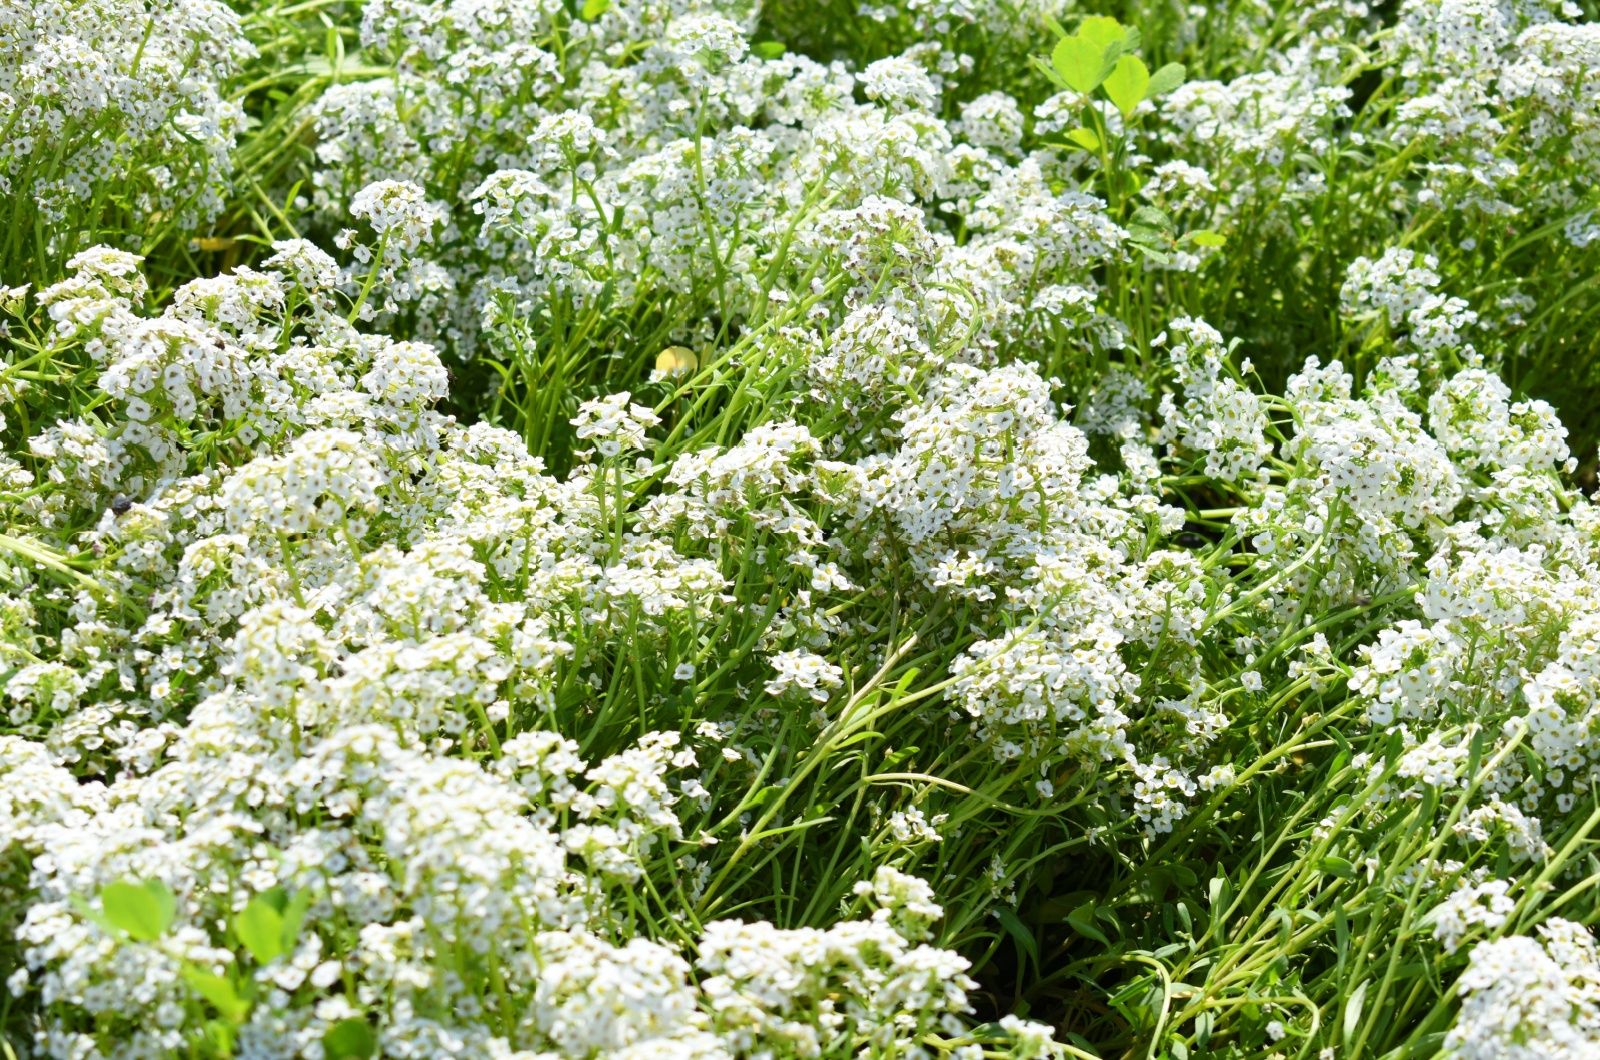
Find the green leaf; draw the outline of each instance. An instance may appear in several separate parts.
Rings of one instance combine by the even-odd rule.
[[[1161,250],[1169,249],[1171,241],[1169,236],[1158,229],[1138,224],[1130,224],[1127,229],[1131,242],[1136,245]]]
[[[759,58],[768,60],[780,58],[784,55],[787,49],[783,43],[776,41],[762,41],[753,45],[751,49],[752,53]]]
[[[1081,23],[1076,34],[1061,38],[1050,55],[1051,66],[1068,88],[1086,95],[1097,89],[1117,64],[1117,59],[1126,50],[1128,33],[1116,19],[1103,16],[1090,16]]]
[[[1161,264],[1171,263],[1171,256],[1163,251],[1144,243],[1136,242],[1132,244],[1144,257]]]
[[[1346,1049],[1351,1048],[1356,1030],[1360,1023],[1364,999],[1370,980],[1364,980],[1350,995],[1345,1005],[1342,1021],[1342,1039]]]
[[[1094,131],[1084,127],[1078,127],[1066,133],[1067,138],[1072,144],[1092,152],[1099,150],[1101,143],[1100,139]]]
[[[170,889],[158,879],[141,883],[119,881],[108,885],[101,890],[101,905],[106,921],[136,940],[152,941],[161,936],[172,923],[176,912],[176,900]]]
[[[1174,231],[1174,225],[1169,215],[1157,207],[1149,206],[1143,206],[1134,211],[1132,218],[1133,224],[1150,227],[1169,235]]]
[[[1222,911],[1222,905],[1230,896],[1229,880],[1220,875],[1211,879],[1208,884],[1208,904],[1214,914]]]
[[[1031,56],[1029,62],[1038,70],[1058,89],[1066,91],[1069,87],[1050,62],[1037,56]]]
[[[754,809],[759,808],[767,803],[776,795],[783,790],[783,785],[775,783],[763,786],[750,796],[744,804],[746,809]]]
[[[1110,945],[1110,940],[1095,923],[1095,905],[1092,901],[1078,907],[1068,914],[1067,921],[1078,933],[1095,940],[1105,945]]]
[[[1172,91],[1184,83],[1187,69],[1181,63],[1168,63],[1157,69],[1150,77],[1145,90],[1145,99],[1155,99]]]
[[[322,1041],[325,1060],[344,1060],[351,1058],[366,1060],[375,1054],[377,1043],[372,1029],[364,1019],[352,1017],[340,1021],[332,1026],[325,1034]]]
[[[237,937],[259,964],[267,964],[284,953],[284,921],[281,912],[277,909],[267,893],[255,896],[233,919],[233,927]]]
[[[1114,46],[1120,51],[1129,49],[1129,37],[1131,32],[1133,43],[1130,47],[1137,47],[1138,37],[1137,29],[1131,30],[1121,25],[1119,21],[1113,17],[1100,15],[1091,15],[1083,18],[1078,27],[1076,35],[1094,44],[1103,51]]]
[[[1212,248],[1224,246],[1227,240],[1224,235],[1215,231],[1202,229],[1185,233],[1184,240],[1192,243],[1198,246]]]
[[[1147,67],[1137,56],[1124,54],[1117,62],[1102,86],[1112,103],[1116,105],[1125,118],[1131,115],[1134,109],[1145,97],[1145,93],[1151,78]]]
[[[304,887],[299,890],[281,907],[282,917],[282,929],[281,940],[283,953],[292,951],[297,941],[312,899],[312,893],[310,887]]]
[[[1100,72],[1102,51],[1094,43],[1075,34],[1058,42],[1051,53],[1051,65],[1068,88],[1086,95],[1098,86],[1103,76]]]
[[[240,1022],[247,1016],[250,1006],[248,1001],[240,997],[233,983],[228,979],[193,965],[185,965],[182,970],[183,979],[226,1019],[235,1023]]]
[[[1005,931],[1011,936],[1018,946],[1032,961],[1035,967],[1039,967],[1040,956],[1036,940],[1033,933],[1022,921],[1013,910],[1004,905],[994,906],[996,915]]]
[[[198,1032],[196,1044],[200,1056],[208,1058],[224,1058],[233,1056],[236,1035],[232,1024],[225,1020],[212,1019],[205,1022]]]
[[[78,895],[69,895],[68,900],[73,909],[87,920],[96,924],[108,933],[114,933],[117,929],[100,909],[95,908]]]
[[[585,0],[581,10],[581,18],[586,21],[593,21],[610,9],[611,0]]]
[[[1327,855],[1321,859],[1319,866],[1324,873],[1342,878],[1353,878],[1356,874],[1355,865],[1347,859],[1334,855]]]

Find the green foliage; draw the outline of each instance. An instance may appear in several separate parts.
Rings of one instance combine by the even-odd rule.
[[[329,1060],[364,1060],[376,1054],[377,1042],[372,1030],[365,1020],[349,1018],[336,1023],[323,1037],[322,1043],[325,1057]]]
[[[149,942],[160,938],[172,924],[176,913],[176,898],[170,889],[160,880],[150,880],[141,883],[122,881],[106,885],[100,892],[101,912],[107,924],[135,940]]]

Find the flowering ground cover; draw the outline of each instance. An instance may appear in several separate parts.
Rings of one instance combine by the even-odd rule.
[[[956,1058],[1590,1058],[1600,1048],[1600,583],[1600,10],[1554,0],[1252,0],[1212,5],[1145,0],[0,0],[0,1057]]]

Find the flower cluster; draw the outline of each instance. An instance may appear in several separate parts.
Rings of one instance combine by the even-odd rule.
[[[117,183],[120,194],[136,197],[141,215],[168,214],[184,225],[203,223],[220,210],[229,191],[235,143],[246,121],[243,111],[222,86],[256,52],[233,9],[215,0],[161,0],[152,4],[112,0],[8,4],[0,42],[0,194],[31,202],[50,224],[62,222],[79,202]]]
[[[0,1048],[35,1057],[946,1057],[1100,1055],[1583,1057],[1600,1050],[1593,846],[1600,779],[1600,508],[1593,496],[1600,34],[1562,0],[1252,0],[1225,6],[1124,3],[1124,23],[1052,0],[646,0],[351,0],[345,4],[0,0],[0,686]]]

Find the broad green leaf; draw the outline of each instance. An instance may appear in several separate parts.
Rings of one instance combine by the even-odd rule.
[[[1083,18],[1078,27],[1076,35],[1098,46],[1102,52],[1113,46],[1126,51],[1129,31],[1114,18],[1107,16],[1092,15]],[[1137,30],[1132,30],[1137,41]]]
[[[133,938],[142,941],[152,941],[161,936],[172,923],[176,912],[176,900],[170,889],[158,879],[142,883],[120,881],[108,885],[101,890],[101,906],[107,921]]]
[[[1130,116],[1135,108],[1145,97],[1146,89],[1150,81],[1150,74],[1144,63],[1137,56],[1124,54],[1117,62],[1105,80],[1102,86],[1108,97],[1125,117]]]
[[[1321,859],[1319,866],[1324,873],[1343,878],[1353,878],[1356,873],[1354,864],[1347,859],[1334,855],[1327,855]]]
[[[1064,39],[1057,43],[1052,53],[1052,65],[1067,86],[1074,91],[1087,95],[1100,85],[1109,71],[1109,66],[1106,61],[1106,49],[1101,45],[1079,34]]]
[[[1185,234],[1184,239],[1198,246],[1211,248],[1224,246],[1227,240],[1224,235],[1215,231],[1202,229],[1189,232]]]
[[[240,997],[233,983],[228,979],[193,965],[185,965],[182,970],[183,979],[226,1019],[233,1022],[241,1022],[249,1012],[249,1002]]]
[[[1148,226],[1136,224],[1130,224],[1127,229],[1130,240],[1134,245],[1161,250],[1168,248],[1170,244],[1169,236],[1159,230]]]
[[[785,45],[777,41],[762,41],[753,45],[751,49],[752,53],[759,58],[770,60],[780,58],[786,53]]]
[[[273,904],[267,894],[261,894],[252,899],[233,919],[234,930],[239,939],[259,964],[267,964],[284,953],[284,926],[283,915]]]
[[[594,21],[611,8],[611,0],[585,0],[581,10],[581,17],[586,21]]]
[[[324,1060],[346,1060],[350,1058],[357,1060],[366,1060],[376,1053],[377,1042],[372,1029],[364,1019],[351,1017],[340,1021],[332,1026],[323,1037]]]
[[[1132,214],[1132,222],[1136,225],[1143,225],[1153,228],[1170,235],[1174,230],[1174,225],[1169,215],[1157,207],[1149,206],[1141,206]]]
[[[1145,90],[1145,98],[1154,99],[1169,93],[1184,83],[1186,72],[1185,67],[1179,63],[1168,63],[1157,69],[1150,77]]]
[[[1101,144],[1100,138],[1094,131],[1084,127],[1080,127],[1069,131],[1066,135],[1068,140],[1073,144],[1091,152],[1098,151]]]

